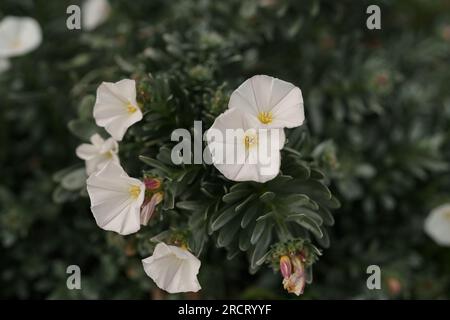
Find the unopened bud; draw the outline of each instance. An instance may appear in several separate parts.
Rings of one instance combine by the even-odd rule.
[[[280,258],[280,271],[283,277],[284,278],[288,278],[292,273],[292,267],[290,259],[288,256],[285,255]]]
[[[156,190],[161,187],[161,182],[159,179],[155,178],[148,178],[144,179],[144,182],[146,189],[151,191]]]

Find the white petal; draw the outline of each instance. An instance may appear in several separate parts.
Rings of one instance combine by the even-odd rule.
[[[144,200],[145,192],[145,186],[141,181],[129,177],[119,165],[111,161],[107,165],[98,172],[90,176],[87,180],[87,188],[91,203],[91,208],[98,226],[106,230],[114,231],[120,234],[125,235],[138,231],[140,227],[140,208]],[[131,197],[129,191],[132,186],[139,187],[140,192],[137,198]]]
[[[255,126],[258,125],[253,118],[241,112],[237,109],[233,107],[217,117],[214,123],[206,135],[208,146],[212,155],[212,161],[216,168],[228,179],[235,181],[254,181],[263,183],[272,179],[279,173],[280,165],[280,149],[284,146],[285,137],[283,129],[255,130]],[[246,150],[242,142],[245,138],[230,139],[226,135],[226,130],[240,130],[246,133],[252,130],[258,133],[258,145]],[[265,158],[260,156],[265,154]],[[234,154],[234,158],[230,156]]]
[[[76,148],[76,154],[80,159],[87,160],[91,159],[98,155],[98,148],[95,146],[91,144],[82,144]]]
[[[136,102],[136,84],[134,80],[125,79],[115,83],[104,82],[97,88],[97,95],[93,113],[97,125],[104,128],[115,140],[121,141],[128,128],[135,123],[141,120],[143,116],[141,111]],[[130,114],[127,110],[129,103],[137,109]]]
[[[155,248],[153,255],[147,258],[142,260],[144,269],[147,275],[155,281],[159,288],[170,293],[189,292],[196,292],[201,289],[201,287],[197,279],[197,275],[201,264],[200,260],[193,255],[188,251],[175,246],[169,246],[163,243],[159,243]]]
[[[0,23],[0,57],[6,58],[23,55],[37,48],[42,41],[42,32],[38,23],[35,19],[28,17],[21,17],[7,16]]]
[[[304,115],[303,100],[301,91],[299,88],[295,87],[276,104],[271,111],[273,115],[274,120],[270,127],[285,127],[290,128],[299,126],[303,124],[304,119]]]
[[[448,204],[436,208],[432,210],[428,217],[426,218],[424,227],[427,234],[438,244],[444,246],[450,246],[450,205]]]
[[[228,107],[232,109],[236,108],[245,113],[258,123],[258,127],[271,128],[279,128],[300,126],[304,120],[303,99],[300,89],[292,84],[279,79],[264,75],[257,75],[245,81],[231,96]],[[273,121],[267,124],[261,123],[258,119],[259,112],[268,112],[272,113]]]
[[[110,14],[111,9],[108,0],[87,0],[83,3],[82,10],[82,25],[83,29],[85,29],[89,31],[94,29],[106,21]]]

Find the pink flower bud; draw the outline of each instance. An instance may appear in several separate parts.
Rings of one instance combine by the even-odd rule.
[[[292,267],[291,262],[289,257],[284,255],[280,259],[280,271],[283,277],[283,278],[287,278],[291,275],[292,271]]]
[[[157,205],[162,201],[163,197],[163,196],[162,192],[158,192],[153,195],[149,201],[144,202],[144,203],[141,208],[140,217],[140,221],[141,225],[147,225],[153,214]]]
[[[283,284],[284,288],[290,293],[294,293],[298,296],[302,294],[304,290],[306,283],[304,264],[302,260],[301,256],[296,255],[296,256],[291,257],[293,269],[293,273],[290,276],[283,279]]]
[[[157,189],[160,188],[161,184],[161,182],[159,179],[155,178],[145,178],[144,181],[145,186],[147,190],[151,190],[152,191]]]

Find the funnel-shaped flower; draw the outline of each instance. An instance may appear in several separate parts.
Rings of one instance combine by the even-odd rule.
[[[76,155],[81,159],[85,160],[86,164],[86,173],[89,175],[98,170],[104,167],[107,163],[112,162],[119,164],[119,159],[117,155],[118,151],[118,144],[113,138],[109,138],[105,141],[99,134],[95,134],[90,138],[91,144],[81,144],[76,150]]]
[[[155,248],[152,256],[142,260],[143,266],[146,273],[149,277],[153,279],[159,288],[170,293],[191,292],[195,292],[200,291],[201,287],[197,279],[197,275],[201,264],[200,260],[187,250],[176,246],[167,245],[163,243],[159,243]]]
[[[120,234],[125,235],[137,232],[140,228],[140,211],[145,195],[145,186],[140,180],[129,177],[119,164],[110,162],[99,171],[91,175],[87,180],[87,189],[91,202],[91,209],[97,223],[100,228],[116,232]]]
[[[258,123],[259,127],[268,128],[290,128],[302,125],[304,118],[303,100],[301,90],[290,83],[279,79],[264,75],[257,75],[247,80],[236,89],[231,96],[228,107],[231,109],[235,108],[247,114]]]
[[[94,29],[106,21],[110,14],[111,10],[110,3],[106,0],[86,0],[82,6],[82,22],[83,28],[89,31]]]
[[[103,127],[116,141],[121,141],[125,133],[130,126],[142,119],[143,115],[136,100],[136,85],[135,80],[125,79],[115,83],[104,82],[98,87],[96,101],[93,112],[95,120],[98,126]]]
[[[212,161],[216,168],[227,178],[234,181],[254,181],[262,183],[272,179],[278,175],[280,167],[280,149],[284,146],[285,137],[283,129],[258,129],[258,124],[250,117],[236,109],[230,109],[217,117],[211,128],[207,131],[206,136],[208,143],[208,147],[212,157]]]
[[[6,16],[0,23],[0,58],[5,58],[23,55],[37,48],[40,44],[42,40],[42,32],[38,23],[35,19],[28,17],[22,17]]]
[[[425,232],[438,244],[442,246],[450,246],[450,204],[446,204],[433,209],[425,221]]]

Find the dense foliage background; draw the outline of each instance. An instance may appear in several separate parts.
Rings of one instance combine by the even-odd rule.
[[[92,106],[95,90],[101,81],[113,81],[130,76],[149,77],[148,73],[177,82],[179,91],[196,92],[189,104],[208,106],[210,114],[217,114],[227,102],[230,94],[242,81],[254,74],[268,74],[296,84],[303,90],[312,157],[325,169],[333,190],[343,206],[335,212],[335,224],[330,230],[331,245],[315,265],[313,283],[306,288],[304,298],[450,298],[450,250],[435,243],[423,233],[423,220],[432,208],[450,200],[450,98],[448,65],[450,61],[450,1],[405,1],[235,0],[110,1],[113,10],[107,22],[92,32],[66,30],[66,8],[73,1],[3,0],[0,5],[0,18],[7,15],[32,16],[42,25],[44,40],[37,50],[25,56],[12,59],[12,68],[0,75],[0,278],[2,298],[157,298],[162,296],[142,270],[139,253],[145,251],[140,240],[104,232],[95,225],[86,197],[61,186],[61,169],[82,164],[73,151],[87,129],[72,119],[82,119]],[[214,249],[203,257],[200,278],[203,288],[199,295],[177,297],[225,298],[293,298],[281,289],[281,277],[266,267],[254,276],[248,273],[245,257],[239,256],[227,261],[225,249]],[[369,291],[366,286],[366,267],[372,264],[381,266],[383,281],[382,290]],[[365,10],[369,4],[379,4],[382,12],[382,30],[367,30]],[[66,286],[66,266],[78,264],[82,271],[82,290],[68,290]],[[137,171],[132,162],[128,169]]]

